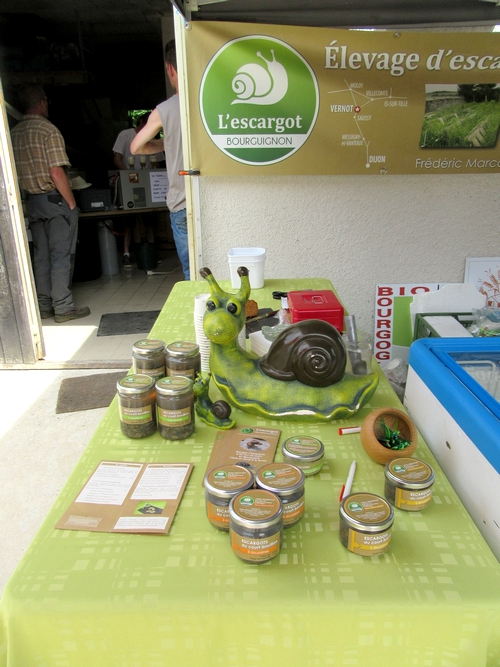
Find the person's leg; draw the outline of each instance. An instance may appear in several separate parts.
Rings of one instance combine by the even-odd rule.
[[[132,233],[130,224],[128,224],[125,231],[124,238],[123,267],[130,267],[133,265],[130,256],[130,245]]]
[[[177,252],[181,263],[185,279],[190,281],[189,250],[187,227],[187,216],[186,209],[181,209],[180,211],[174,212],[170,211],[170,215],[171,225]]]
[[[42,318],[48,317],[53,315],[53,310],[51,294],[51,278],[50,255],[49,244],[44,222],[39,221],[29,223],[33,241],[33,269],[37,294],[38,305]]]
[[[44,220],[45,214],[43,209],[36,200],[30,198],[27,203],[27,210],[29,222],[33,243],[33,270],[36,288],[38,304],[42,319],[53,315],[53,308],[51,294],[52,287],[51,282],[51,270],[49,240],[46,232]]]
[[[54,216],[46,222],[46,228],[49,239],[51,266],[51,275],[52,289],[51,293],[54,310],[56,314],[62,314],[74,309],[73,295],[70,289],[71,275],[71,250],[76,247],[76,239],[78,227],[78,213],[77,209],[70,211],[66,204],[60,205],[52,203]]]

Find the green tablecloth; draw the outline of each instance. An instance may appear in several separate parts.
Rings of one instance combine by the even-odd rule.
[[[306,425],[264,420],[233,410],[238,425],[271,425],[282,430],[281,440],[298,433],[310,434],[324,441],[326,455],[322,472],[306,480],[306,514],[299,523],[287,530],[280,556],[262,565],[246,565],[231,552],[228,535],[212,527],[206,519],[202,481],[216,430],[199,422],[194,436],[180,443],[165,442],[158,434],[142,440],[130,440],[121,435],[115,399],[45,521],[5,589],[0,605],[0,665],[10,667],[277,667],[379,667],[391,664],[421,667],[498,667],[500,663],[500,567],[422,439],[415,455],[431,464],[437,473],[432,503],[422,514],[397,510],[389,552],[381,556],[365,559],[346,550],[339,541],[339,492],[354,458],[358,465],[353,489],[383,494],[383,467],[366,458],[358,435],[338,436],[338,425],[359,424],[374,406],[400,405],[382,374],[374,399],[352,419],[325,425]],[[169,536],[129,535],[57,530],[53,527],[101,460],[193,462],[194,469]],[[169,342],[182,339],[194,340],[193,309],[194,295],[208,290],[205,282],[177,283],[150,335]],[[251,295],[262,307],[273,306],[272,289],[332,288],[326,280],[271,280]]]

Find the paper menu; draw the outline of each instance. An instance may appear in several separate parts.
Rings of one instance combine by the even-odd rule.
[[[81,491],[56,525],[58,529],[80,530],[104,532],[124,532],[158,534],[168,534],[194,464],[182,463],[144,463],[109,461],[101,461]]]

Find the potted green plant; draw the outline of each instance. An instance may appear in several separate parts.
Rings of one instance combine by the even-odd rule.
[[[418,432],[415,425],[407,413],[395,408],[387,407],[373,410],[364,420],[361,427],[360,437],[363,448],[370,458],[378,463],[385,465],[390,460],[401,457],[411,457],[415,451],[418,441]]]

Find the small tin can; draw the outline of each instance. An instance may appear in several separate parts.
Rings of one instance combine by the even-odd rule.
[[[310,436],[295,436],[287,439],[282,446],[282,452],[284,461],[301,469],[306,476],[312,475],[320,471],[323,465],[324,453],[324,447],[322,441]]]
[[[132,356],[133,374],[146,374],[155,379],[162,378],[165,374],[165,345],[164,341],[157,339],[144,339],[136,342],[133,346]]]
[[[343,499],[340,506],[340,539],[342,543],[349,551],[362,556],[372,556],[379,555],[387,551],[390,542],[394,515],[394,511],[391,505],[384,499],[377,495],[369,493],[354,493]]]
[[[281,463],[275,462],[263,466],[259,469],[256,475],[256,481],[257,487],[270,491],[276,495],[281,499],[283,507],[283,524],[285,529],[297,523],[302,517],[304,513],[305,503],[305,476],[303,471],[297,467],[287,463]]]
[[[166,439],[173,440],[180,440],[189,437],[195,431],[194,397],[193,381],[183,376],[161,377],[156,383],[156,397],[158,429],[161,436]]]
[[[179,375],[187,377],[195,381],[197,374],[201,372],[201,360],[199,346],[195,343],[187,341],[177,341],[167,345],[165,357],[166,367],[166,376],[175,376]]]
[[[254,478],[253,474],[249,469],[236,465],[224,465],[216,468],[207,473],[204,479],[207,518],[211,524],[220,530],[229,531],[229,505],[232,498],[254,486]]]
[[[229,508],[230,524],[229,529],[231,546],[234,553],[241,559],[249,563],[256,564],[262,563],[272,559],[280,552],[283,534],[283,516],[281,500],[274,494],[268,491],[260,489],[249,490],[234,497],[230,502]]]
[[[146,374],[131,374],[121,378],[117,383],[118,403],[121,431],[128,437],[138,439],[151,435],[156,431],[155,388],[155,380]]]
[[[432,468],[426,463],[420,460],[412,458],[396,458],[387,463],[385,467],[385,496],[388,501],[397,508],[408,511],[420,511],[427,507],[431,500],[434,481],[434,473]]]

